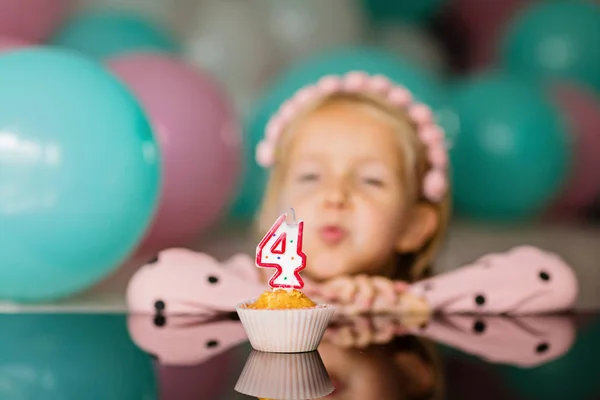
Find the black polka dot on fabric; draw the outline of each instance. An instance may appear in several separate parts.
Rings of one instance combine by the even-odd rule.
[[[206,347],[211,348],[217,347],[219,343],[218,342],[217,340],[211,340],[206,343]]]
[[[478,334],[484,333],[486,329],[486,325],[484,321],[478,320],[473,324],[473,331]]]
[[[548,343],[542,342],[544,343],[540,343],[536,348],[536,353],[540,354],[544,353],[548,351],[550,346],[549,345]]]
[[[154,303],[155,310],[161,311],[165,309],[165,303],[161,300],[159,300]]]
[[[158,327],[162,327],[166,325],[166,320],[165,316],[161,315],[156,315],[154,319],[154,325]]]
[[[543,271],[542,270],[539,274],[539,278],[544,281],[548,281],[550,280],[550,276],[547,272]]]
[[[483,306],[485,304],[486,300],[484,296],[480,294],[475,297],[475,303],[479,306]]]
[[[209,276],[208,278],[208,282],[212,284],[214,284],[218,282],[218,278],[214,276]]]

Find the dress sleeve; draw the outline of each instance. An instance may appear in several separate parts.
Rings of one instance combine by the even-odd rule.
[[[465,313],[518,315],[557,312],[573,308],[577,299],[578,291],[578,283],[574,271],[557,255],[529,246],[521,246],[504,253],[496,253],[487,255],[470,264],[449,272],[413,284],[408,292],[425,299],[432,311],[440,313]]]

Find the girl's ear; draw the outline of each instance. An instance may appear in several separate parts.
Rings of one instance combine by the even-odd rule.
[[[429,204],[419,203],[410,213],[405,229],[401,234],[396,243],[396,251],[400,253],[412,253],[421,249],[433,236],[437,230],[439,225],[439,217],[435,208]]]

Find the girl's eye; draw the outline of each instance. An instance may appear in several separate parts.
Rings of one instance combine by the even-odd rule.
[[[319,175],[315,173],[307,173],[299,175],[298,180],[298,181],[303,182],[313,182],[318,180],[319,179]]]
[[[383,187],[384,185],[384,183],[382,179],[371,177],[366,177],[362,179],[364,183],[370,186],[379,187]]]

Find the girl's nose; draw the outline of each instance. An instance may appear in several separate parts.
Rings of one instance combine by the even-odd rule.
[[[346,185],[342,183],[330,183],[326,189],[324,200],[324,204],[326,208],[340,209],[344,208],[348,206],[349,196],[349,191]]]

